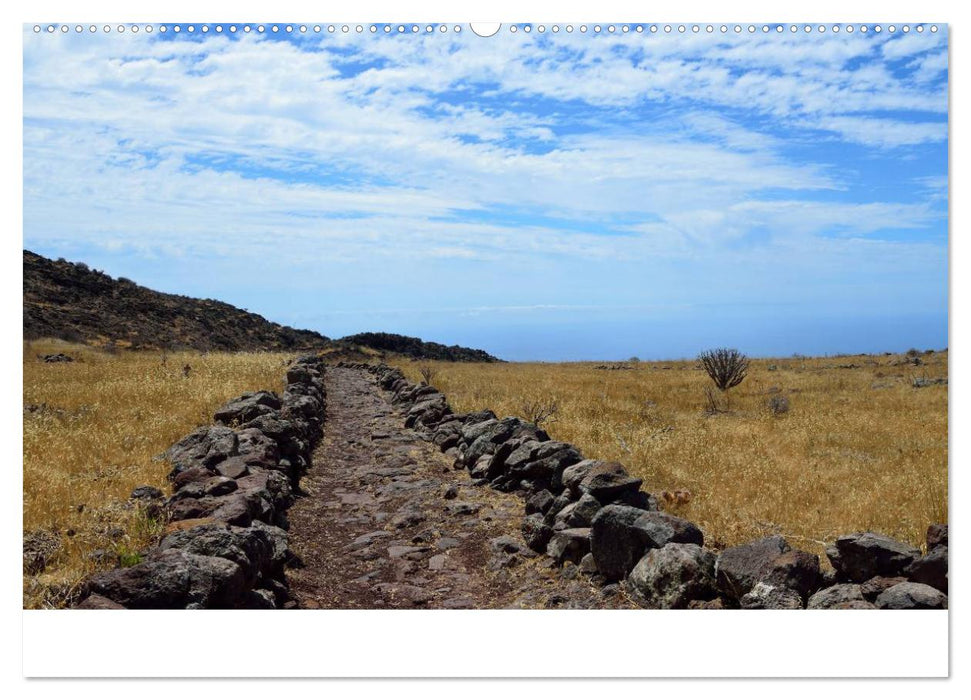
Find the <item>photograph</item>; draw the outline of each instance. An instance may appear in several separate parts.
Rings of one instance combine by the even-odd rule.
[[[322,610],[635,610],[647,626],[656,611],[739,611],[738,625],[776,611],[841,611],[948,610],[949,112],[948,24],[354,23],[171,23],[23,24],[23,610],[262,610],[284,617]]]

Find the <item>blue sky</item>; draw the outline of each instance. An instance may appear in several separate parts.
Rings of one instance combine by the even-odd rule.
[[[281,322],[335,336],[377,329],[484,348],[506,359],[684,358],[712,345],[734,344],[753,355],[818,354],[947,346],[948,262],[947,207],[947,33],[827,32],[545,34],[503,31],[486,40],[467,32],[278,34],[40,33],[24,28],[24,246],[41,254],[77,260],[164,291],[221,299]]]

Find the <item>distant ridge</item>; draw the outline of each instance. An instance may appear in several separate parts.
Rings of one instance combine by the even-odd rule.
[[[307,351],[322,350],[354,354],[362,346],[378,353],[400,354],[417,359],[493,362],[498,360],[483,351],[422,341],[416,338],[384,333],[363,333],[335,341],[314,331],[296,329],[269,321],[261,316],[219,301],[157,292],[125,278],[116,279],[81,262],[55,261],[24,249],[23,339],[50,337],[99,346],[111,345],[132,349],[189,349],[219,351]]]
[[[419,338],[388,333],[372,332],[365,332],[341,338],[338,342],[356,344],[383,351],[402,355],[418,359],[426,359],[459,362],[499,362],[500,360],[482,350],[468,348],[455,345],[447,346],[438,343],[423,341]]]

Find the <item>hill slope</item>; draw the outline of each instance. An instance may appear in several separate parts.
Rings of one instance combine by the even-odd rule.
[[[62,259],[54,261],[24,249],[23,335],[25,339],[48,337],[99,345],[113,343],[120,347],[139,349],[181,348],[218,351],[267,350],[297,351],[326,349],[358,359],[368,359],[374,352],[361,352],[361,348],[377,351],[377,355],[398,354],[412,358],[472,362],[496,362],[496,358],[480,350],[423,341],[417,338],[385,333],[364,333],[333,341],[316,332],[281,325],[223,302],[158,292],[123,278],[115,279],[82,263],[71,263]]]
[[[303,350],[323,347],[329,339],[313,331],[298,330],[271,322],[260,316],[219,301],[156,292],[124,278],[114,279],[81,263],[72,263],[62,260],[54,261],[26,250],[23,254],[24,276],[23,338],[53,337],[96,344],[113,342],[123,347],[142,348],[191,348],[201,350]]]

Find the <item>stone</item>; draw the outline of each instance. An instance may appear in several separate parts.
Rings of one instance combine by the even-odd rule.
[[[820,586],[820,566],[818,556],[799,550],[790,550],[772,559],[758,575],[758,580],[774,587],[795,591],[799,595],[804,603]]]
[[[799,592],[782,586],[776,586],[760,581],[755,584],[753,588],[740,599],[740,608],[745,609],[802,609],[804,598]]]
[[[924,556],[918,559],[908,566],[904,571],[905,576],[911,581],[931,586],[944,593],[948,593],[948,546],[944,544],[933,548]]]
[[[579,498],[581,494],[579,488],[580,483],[590,470],[605,463],[601,461],[592,459],[587,459],[566,467],[561,476],[562,486],[567,489],[572,493],[574,498]]]
[[[457,516],[464,515],[475,515],[481,509],[480,505],[468,502],[460,501],[453,501],[445,506],[444,510],[447,515]]]
[[[210,468],[219,462],[237,454],[239,441],[235,431],[225,426],[205,426],[195,430],[170,447],[162,456],[173,466],[169,476],[170,480],[174,479],[179,473],[187,469],[198,466]]]
[[[826,553],[837,574],[838,580],[861,583],[875,576],[900,576],[906,568],[922,555],[918,549],[879,533],[871,532],[859,532],[837,538],[834,545],[827,548]]]
[[[845,583],[835,585],[821,590],[811,596],[808,601],[807,609],[836,609],[841,605],[852,602],[867,603],[864,599],[859,584]]]
[[[625,578],[639,561],[650,546],[646,534],[639,530],[636,525],[638,519],[648,512],[630,506],[608,505],[598,511],[592,522],[591,529],[591,550],[599,572],[609,581],[616,581]]]
[[[623,466],[615,462],[606,462],[595,466],[589,470],[579,483],[578,488],[581,493],[590,495],[601,503],[610,503],[630,493],[637,492],[643,481],[629,476]]]
[[[926,535],[926,540],[927,550],[929,551],[941,545],[948,546],[948,524],[933,524],[928,527]]]
[[[593,557],[592,553],[586,553],[581,560],[579,566],[579,572],[589,576],[598,573],[596,563]]]
[[[696,544],[676,543],[671,542],[659,548],[649,549],[636,565],[629,575],[628,586],[634,597],[650,608],[675,609],[685,609],[692,600],[709,600],[717,595],[714,572],[716,555]]]
[[[444,499],[449,500],[455,499],[459,494],[459,488],[457,485],[453,485],[448,487],[444,493],[443,496]]]
[[[545,514],[550,508],[554,502],[555,498],[549,490],[543,489],[534,494],[527,500],[525,509],[527,515],[535,513]]]
[[[500,536],[490,540],[490,546],[494,551],[508,553],[515,553],[521,550],[521,544],[514,538],[509,536]]]
[[[282,406],[279,398],[275,393],[264,391],[250,392],[231,400],[216,411],[214,415],[214,420],[222,425],[243,424],[260,416],[278,411]]]
[[[547,554],[552,557],[557,564],[561,564],[567,561],[578,563],[590,550],[590,528],[570,528],[554,533],[549,542],[546,549]]]
[[[438,554],[430,557],[428,561],[428,568],[432,571],[439,571],[444,569],[448,557],[444,554]]]
[[[590,527],[595,516],[602,506],[600,502],[593,496],[589,494],[584,494],[576,503],[570,515],[568,524],[573,527]]]
[[[109,609],[126,609],[125,606],[98,594],[91,594],[76,606],[76,609],[104,610]]]
[[[224,558],[196,555],[176,549],[171,549],[152,554],[147,560],[130,567],[117,569],[93,576],[86,584],[88,591],[105,597],[127,608],[146,609],[231,608],[242,598],[245,588],[245,576],[237,564]]]
[[[560,513],[571,504],[573,500],[569,492],[565,490],[555,498],[544,516],[544,521],[547,525],[552,527],[557,522],[557,518]]]
[[[541,553],[546,551],[548,543],[553,535],[553,531],[551,527],[545,524],[543,517],[538,514],[533,514],[526,517],[523,521],[521,530],[525,541],[528,547],[533,550]]]
[[[883,577],[879,576],[868,580],[860,585],[861,593],[864,599],[873,603],[881,593],[891,587],[908,580],[904,577]]]
[[[882,592],[876,599],[875,604],[880,609],[904,610],[921,609],[947,609],[948,605],[947,596],[937,589],[922,583],[904,582],[891,587]]]
[[[252,586],[260,577],[281,575],[288,555],[288,535],[281,528],[260,524],[245,528],[216,523],[203,525],[169,534],[159,544],[159,551],[176,549],[192,554],[226,559],[235,563],[240,567],[248,586]]]
[[[227,459],[217,464],[214,469],[217,475],[231,479],[239,479],[249,475],[250,471],[246,456],[235,456]]]
[[[738,602],[761,578],[766,568],[780,555],[789,551],[789,546],[781,536],[774,535],[762,539],[726,549],[718,556],[715,569],[719,590],[731,601]]]
[[[164,498],[164,493],[159,489],[155,487],[147,485],[143,485],[135,488],[130,494],[129,499],[134,500],[155,500]]]

